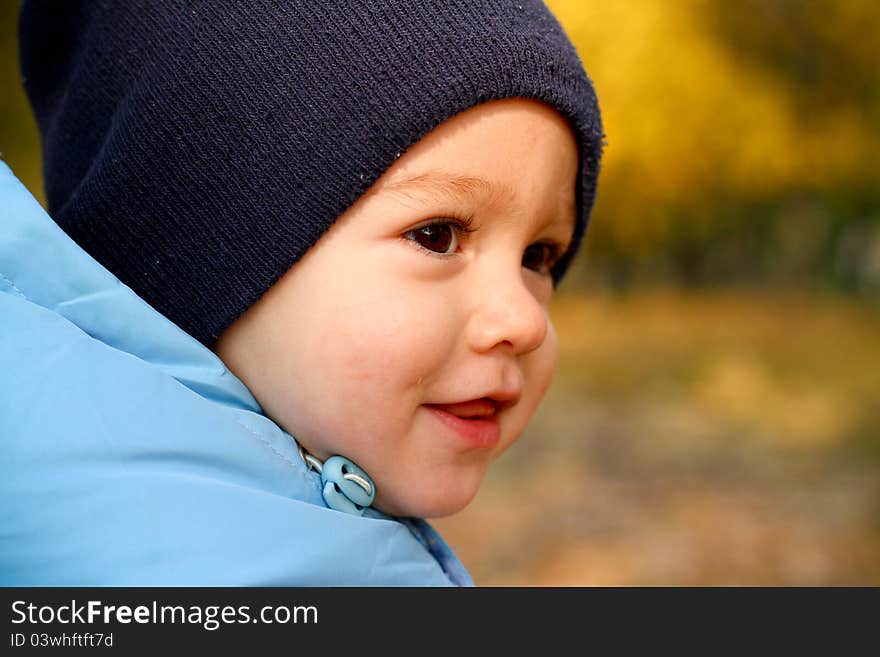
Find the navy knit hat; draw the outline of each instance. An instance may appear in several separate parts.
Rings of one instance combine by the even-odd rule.
[[[570,121],[578,140],[581,176],[576,191],[578,215],[573,244],[551,273],[557,283],[580,245],[594,199],[603,137],[595,91],[568,37],[543,3],[533,0],[348,0],[247,0],[77,1],[25,0],[19,21],[23,80],[41,130],[48,209],[57,223],[83,248],[146,301],[209,348],[222,332],[263,295],[408,148],[446,119],[483,101],[513,97],[535,98],[551,105]]]

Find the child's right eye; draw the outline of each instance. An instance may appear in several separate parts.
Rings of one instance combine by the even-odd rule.
[[[430,251],[442,254],[454,253],[457,248],[457,237],[455,232],[449,224],[431,224],[411,231],[407,234],[413,234],[413,240]]]
[[[403,236],[416,243],[424,249],[433,254],[444,256],[454,255],[458,249],[460,236],[473,231],[470,221],[456,219],[452,220],[438,220],[406,232]]]

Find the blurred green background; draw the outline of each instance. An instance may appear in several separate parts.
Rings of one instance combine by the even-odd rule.
[[[616,3],[554,0],[548,3],[577,46],[598,93],[608,141],[595,209],[582,254],[560,289],[553,313],[563,351],[557,378],[525,435],[494,467],[476,500],[464,512],[435,522],[481,585],[766,585],[880,584],[880,38],[880,5],[874,0],[745,0],[623,0]],[[18,76],[15,31],[16,1],[0,2],[0,153],[42,202],[39,139]]]

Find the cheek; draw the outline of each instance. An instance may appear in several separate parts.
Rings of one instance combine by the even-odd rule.
[[[548,323],[547,337],[541,347],[525,356],[523,360],[524,389],[522,398],[513,411],[508,421],[508,426],[503,428],[504,438],[493,458],[498,456],[514,443],[528,424],[544,397],[546,392],[550,385],[554,376],[559,356],[558,338],[552,323]]]
[[[339,450],[354,443],[375,447],[379,440],[390,442],[394,436],[405,433],[419,404],[420,380],[427,381],[448,357],[451,344],[447,336],[453,333],[440,314],[428,304],[415,302],[407,296],[358,295],[356,304],[335,303],[333,308],[312,319],[314,328],[306,345],[302,345],[308,379],[298,378],[306,384],[312,403],[298,404],[300,417],[291,420],[304,425],[303,418],[309,418],[308,431]]]
[[[414,384],[444,353],[443,335],[444,329],[442,323],[428,316],[425,311],[411,304],[390,302],[385,300],[348,317],[348,321],[334,325],[324,336],[322,349],[347,388],[359,391],[398,392],[400,387]],[[330,349],[336,354],[328,354]]]
[[[559,357],[559,348],[558,337],[553,323],[548,320],[548,328],[547,335],[543,344],[535,353],[534,361],[527,364],[526,376],[534,380],[537,398],[535,405],[537,407],[551,383],[555,373]]]

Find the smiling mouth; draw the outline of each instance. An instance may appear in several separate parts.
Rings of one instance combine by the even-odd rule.
[[[444,411],[459,418],[472,420],[477,419],[484,419],[494,417],[499,411],[499,404],[495,400],[487,398],[481,398],[468,401],[450,404],[426,404],[426,406]]]
[[[484,405],[480,410],[464,409],[462,404],[443,405],[425,404],[425,408],[443,425],[450,430],[469,447],[485,449],[495,447],[500,441],[500,423],[494,406],[490,413]],[[472,412],[481,414],[468,416]]]

